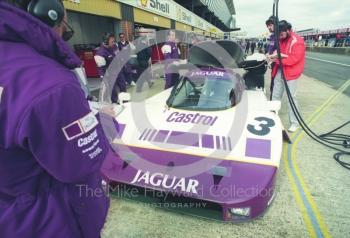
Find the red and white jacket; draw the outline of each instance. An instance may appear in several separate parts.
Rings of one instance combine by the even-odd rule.
[[[304,70],[305,60],[305,44],[303,38],[291,31],[290,37],[284,40],[280,40],[280,45],[281,53],[288,56],[282,58],[283,67],[286,80],[294,80],[300,77]],[[280,61],[277,61],[272,71],[272,78],[275,77],[279,68]]]

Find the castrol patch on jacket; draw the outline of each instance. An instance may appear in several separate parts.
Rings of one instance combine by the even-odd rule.
[[[62,128],[63,132],[65,136],[68,141],[72,140],[90,131],[98,125],[98,121],[94,114],[91,112],[85,116],[77,120]]]

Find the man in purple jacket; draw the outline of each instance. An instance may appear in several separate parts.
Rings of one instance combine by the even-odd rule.
[[[166,61],[165,66],[165,79],[166,77],[165,89],[167,89],[174,86],[176,83],[178,79],[178,75],[176,72],[176,67],[173,63],[178,60],[179,60],[180,56],[179,54],[179,50],[175,41],[175,32],[171,29],[168,33],[168,40],[162,47],[162,52]]]
[[[65,12],[62,2],[58,0],[7,0],[8,4],[1,0],[0,5],[0,154],[0,237],[99,237],[104,223],[110,202],[103,192],[101,184],[100,168],[109,150],[109,145],[98,120],[90,110],[80,85],[71,70],[80,66],[81,62],[62,39],[61,36],[67,39]]]
[[[115,37],[113,33],[106,33],[103,37],[103,42],[100,47],[97,51],[95,56],[94,58],[96,63],[98,67],[100,77],[103,78],[105,74],[107,69],[111,63],[118,53],[118,47],[115,42]],[[126,87],[125,70],[123,67],[122,69],[119,73],[113,88],[111,101],[112,99],[112,102],[117,103],[118,101],[118,94],[116,88],[117,87],[119,87],[119,91],[122,92],[126,92]]]
[[[270,35],[268,40],[267,57],[273,55],[276,49],[275,41],[274,26],[275,17],[274,16],[270,16],[266,21],[266,27],[268,28]],[[270,101],[272,98],[272,94],[274,83],[274,81],[272,77],[271,76],[270,91]],[[271,68],[273,68],[274,64],[273,62],[271,65]]]
[[[268,52],[266,52],[270,55],[273,54],[276,49],[275,42],[274,27],[274,23],[275,17],[272,16],[267,19],[265,23],[266,23],[266,27],[267,27],[270,34],[268,41],[269,42],[268,47]]]

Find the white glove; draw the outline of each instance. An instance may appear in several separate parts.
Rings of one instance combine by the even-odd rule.
[[[162,46],[161,50],[163,54],[171,53],[171,46],[167,45],[163,45],[165,46]]]
[[[96,63],[98,67],[102,67],[106,65],[106,61],[105,58],[101,57],[103,56],[95,55],[94,58]]]

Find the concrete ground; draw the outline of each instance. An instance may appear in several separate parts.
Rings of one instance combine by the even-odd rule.
[[[313,141],[303,133],[299,131],[291,135],[294,143],[291,145],[285,144],[276,186],[277,190],[277,195],[270,208],[262,218],[249,222],[236,224],[224,223],[172,212],[150,206],[146,204],[117,198],[112,196],[109,212],[102,236],[110,238],[157,237],[185,238],[214,237],[220,238],[231,237],[350,237],[350,212],[350,186],[349,171],[344,169],[332,158],[334,151],[323,146]],[[298,98],[301,112],[305,119],[313,119],[311,127],[319,134],[335,128],[350,119],[350,97],[343,93],[336,93],[339,89],[313,78],[303,75],[299,81],[298,90]],[[283,99],[283,106],[280,115],[287,128],[288,122],[286,98]],[[150,93],[155,93],[163,88],[164,83],[163,79],[157,79]],[[350,135],[349,126],[343,132]],[[349,84],[350,79],[343,82]],[[131,93],[134,88],[128,88]]]

